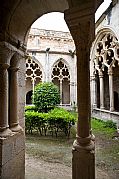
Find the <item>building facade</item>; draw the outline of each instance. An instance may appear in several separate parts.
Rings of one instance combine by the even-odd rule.
[[[76,67],[76,63],[75,46],[72,38],[70,33],[68,32],[64,32],[49,30],[31,29],[29,34],[28,39],[27,47],[28,57],[26,60],[26,104],[30,104],[32,103],[31,98],[31,96],[34,91],[34,87],[40,82],[52,82],[59,87],[60,93],[60,99],[61,97],[60,105],[63,106],[67,107],[77,103],[76,101],[77,99],[76,91],[77,85],[76,86],[77,81],[76,76],[77,78],[76,72],[77,74]]]

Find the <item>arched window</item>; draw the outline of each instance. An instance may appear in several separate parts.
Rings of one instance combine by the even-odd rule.
[[[27,91],[26,98],[26,104],[32,104],[32,90],[28,92]]]
[[[39,65],[36,61],[31,58],[33,57],[28,57],[26,60],[26,93],[32,90],[34,94],[34,89],[35,85],[36,85],[40,82],[42,82],[42,73],[41,69]]]
[[[58,86],[60,90],[61,101],[61,105],[63,104],[67,105],[65,104],[70,104],[70,76],[69,71],[66,65],[63,61],[62,59],[59,61],[54,65],[51,78],[52,78],[52,82]]]

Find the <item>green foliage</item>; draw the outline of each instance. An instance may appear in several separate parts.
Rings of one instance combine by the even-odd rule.
[[[60,95],[59,90],[57,86],[50,82],[46,82],[44,83],[40,83],[35,87],[34,96],[34,104],[36,108],[39,112],[47,112],[52,109],[58,104],[60,103]]]
[[[104,121],[100,119],[92,118],[91,123],[92,123],[92,127],[93,131],[97,133],[102,133],[110,135],[108,136],[114,135],[112,134],[116,132],[116,125],[112,120]]]
[[[109,120],[105,122],[104,127],[109,127],[110,128],[117,129],[116,123],[115,123],[111,120]]]
[[[32,135],[33,131],[39,131],[42,136],[44,132],[45,136],[47,133],[51,133],[53,137],[54,133],[55,133],[56,137],[57,137],[59,131],[61,132],[62,130],[65,134],[65,135],[69,137],[70,135],[70,130],[72,126],[73,125],[74,125],[76,120],[74,116],[64,109],[60,108],[56,108],[47,113],[42,113],[30,111],[26,111],[25,114],[25,118],[26,132],[31,133]]]
[[[25,106],[25,111],[36,111],[36,109],[34,105],[30,106]]]

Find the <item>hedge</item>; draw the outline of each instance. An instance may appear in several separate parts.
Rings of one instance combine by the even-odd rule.
[[[61,131],[65,133],[65,135],[69,137],[70,135],[70,130],[72,126],[73,125],[74,125],[76,120],[74,116],[69,112],[62,108],[56,108],[54,109],[47,113],[41,113],[33,111],[31,111],[27,110],[25,113],[25,118],[26,132],[31,133],[31,134],[36,131],[37,131],[42,135],[44,134],[45,136],[50,133],[51,133],[52,137],[53,136],[55,132],[56,138],[57,136],[59,131]]]

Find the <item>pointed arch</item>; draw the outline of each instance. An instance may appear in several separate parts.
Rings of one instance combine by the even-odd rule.
[[[114,106],[115,102],[114,95],[114,90],[117,94],[119,90],[117,83],[118,82],[119,84],[119,73],[118,75],[119,67],[119,44],[118,37],[114,31],[110,28],[105,27],[105,28],[102,29],[102,27],[97,33],[97,35],[95,40],[93,43],[91,51],[91,56],[90,54],[91,60],[90,66],[91,72],[91,76],[92,76],[94,81],[95,81],[96,86],[100,86],[95,90],[94,89],[91,91],[95,92],[96,93],[91,95],[96,97],[93,99],[97,98],[97,102],[95,103],[99,104],[98,97],[98,93],[100,93],[100,106],[101,109],[104,108],[107,110],[114,111]],[[97,78],[98,76],[99,80]],[[99,91],[100,88],[100,92]]]
[[[61,58],[57,60],[54,64],[52,68],[52,72],[51,76],[52,82],[58,86],[60,91],[61,103],[61,105],[65,105],[70,104],[70,75],[69,70],[67,66],[67,63],[65,63],[65,60]]]
[[[43,81],[43,74],[42,69],[43,69],[39,61],[34,57],[28,56],[28,58],[26,60],[26,94],[29,93],[27,92],[32,90],[34,94],[34,89],[37,84]]]

